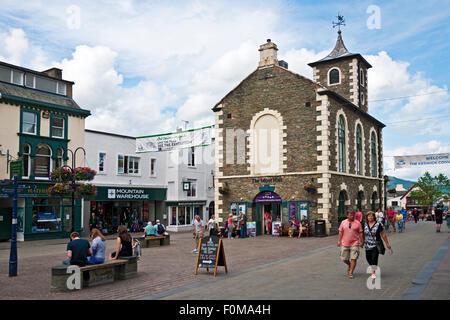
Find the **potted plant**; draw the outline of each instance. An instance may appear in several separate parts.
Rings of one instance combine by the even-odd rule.
[[[309,182],[305,184],[304,189],[309,193],[315,193],[317,190],[316,186],[311,182]]]
[[[68,182],[72,180],[73,176],[71,169],[66,167],[57,167],[59,168],[55,168],[50,174],[50,179],[53,181],[64,182]]]
[[[78,181],[89,181],[93,180],[96,174],[96,171],[91,169],[87,167],[78,167],[74,169],[74,179]]]
[[[221,194],[225,194],[229,192],[230,190],[227,183],[225,183],[223,187],[219,187],[219,193]]]
[[[71,187],[66,183],[56,183],[55,185],[51,186],[47,189],[47,194],[50,196],[58,196],[62,197],[67,195],[71,193]]]
[[[76,192],[80,197],[89,198],[93,198],[97,194],[97,190],[94,184],[81,184],[76,187]]]

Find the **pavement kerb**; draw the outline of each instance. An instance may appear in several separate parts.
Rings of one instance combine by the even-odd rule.
[[[431,279],[434,272],[444,257],[448,250],[450,245],[450,238],[448,238],[446,242],[439,248],[429,263],[425,265],[419,274],[414,278],[412,282],[412,286],[406,291],[402,298],[404,300],[418,300],[422,294]]]

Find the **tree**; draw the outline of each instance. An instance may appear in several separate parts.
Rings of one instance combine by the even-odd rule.
[[[445,175],[441,173],[438,176],[432,177],[430,173],[426,172],[423,176],[419,178],[417,183],[415,183],[414,187],[417,187],[417,190],[412,191],[410,195],[411,198],[418,201],[420,205],[425,206],[430,210],[433,205],[441,201],[447,201],[450,197],[450,179]]]

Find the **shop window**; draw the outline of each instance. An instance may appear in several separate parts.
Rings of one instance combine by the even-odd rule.
[[[196,148],[192,147],[190,149],[189,147],[188,158],[188,166],[192,166],[191,167],[195,166],[195,149]]]
[[[98,171],[100,172],[104,172],[105,167],[105,163],[106,153],[99,153],[98,166]]]
[[[371,169],[372,177],[376,177],[377,175],[377,158],[376,143],[376,139],[375,134],[376,133],[372,132],[371,137],[371,164],[372,168]]]
[[[37,134],[37,114],[33,112],[28,112],[24,111],[22,114],[22,132],[24,133],[33,134]]]
[[[191,216],[191,212],[192,208],[190,207],[186,207],[186,218],[185,220],[186,224],[189,223],[191,223],[193,217]]]
[[[196,197],[196,181],[190,181],[190,188],[187,193],[187,196],[190,197]]]
[[[34,158],[34,176],[38,178],[49,178],[50,170],[51,170],[50,166],[51,152],[50,148],[46,145],[39,145],[36,149],[36,155]]]
[[[357,153],[356,155],[357,159],[357,163],[356,161],[357,169],[356,167],[357,174],[361,175],[362,173],[362,164],[363,166],[362,157],[362,135],[361,126],[359,125],[357,126],[356,135],[356,143]]]
[[[346,138],[345,129],[346,131],[344,118],[341,116],[339,117],[338,128],[338,168],[339,172],[346,172]]]
[[[156,176],[156,159],[150,159],[150,176]]]
[[[171,207],[171,225],[176,225],[177,223],[177,207]]]
[[[32,232],[35,233],[44,232],[61,231],[61,209],[59,199],[51,198],[33,198],[32,219]]]
[[[61,138],[65,137],[64,136],[64,118],[60,117],[52,117],[51,122],[51,133],[52,137]]]
[[[178,207],[178,225],[185,225],[186,220],[185,219],[185,207]]]
[[[336,68],[332,69],[331,69],[329,73],[329,85],[338,84],[340,83],[340,73],[338,69]]]
[[[140,158],[136,157],[126,156],[122,155],[118,155],[118,173],[121,174],[138,174],[139,172],[139,164]]]
[[[138,174],[139,172],[139,162],[140,158],[134,157],[129,157],[129,162],[128,173],[134,174]]]
[[[53,168],[57,168],[62,167],[64,163],[63,160],[63,150],[62,148],[58,148],[56,154],[56,159],[54,159]]]
[[[31,150],[30,145],[26,144],[25,143],[22,147],[22,153],[23,171],[23,178],[28,178],[30,174],[30,167],[31,161],[30,154]]]

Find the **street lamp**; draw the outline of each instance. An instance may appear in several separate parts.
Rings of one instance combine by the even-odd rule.
[[[84,148],[82,147],[77,147],[74,152],[70,149],[63,150],[67,153],[69,150],[72,156],[72,167],[71,167],[67,165],[61,166],[64,167],[68,167],[72,172],[71,183],[72,189],[72,193],[71,206],[72,210],[71,229],[71,233],[74,232],[74,228],[75,208],[75,181],[73,173],[75,168],[77,151],[82,150],[84,154],[84,157],[86,157],[86,152]]]

